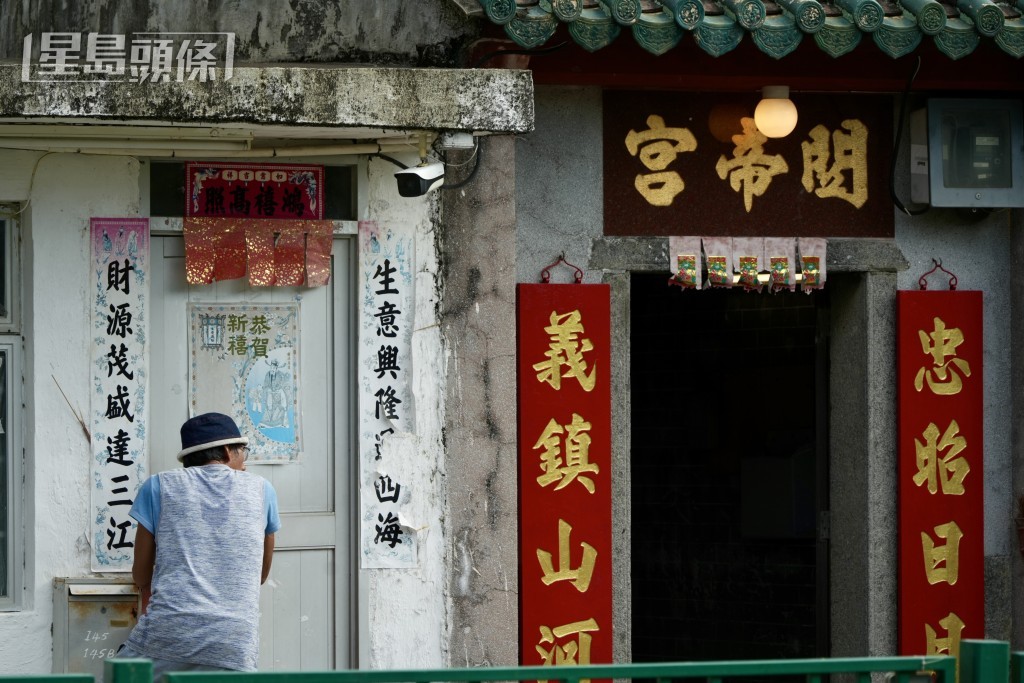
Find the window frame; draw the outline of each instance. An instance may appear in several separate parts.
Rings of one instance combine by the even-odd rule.
[[[16,214],[9,210],[9,205],[0,205],[0,246],[4,263],[3,273],[0,273],[0,279],[2,295],[7,301],[0,301],[0,335],[9,334],[20,335],[20,291],[18,275],[19,269],[19,241],[16,237],[18,224],[14,219]],[[6,304],[6,312],[1,308]]]
[[[0,612],[21,609],[23,582],[22,540],[23,530],[22,519],[23,503],[21,433],[19,415],[21,404],[21,369],[23,365],[21,338],[15,335],[0,335],[0,354],[6,354],[4,361],[8,370],[2,374],[7,400],[2,416],[4,431],[0,438],[6,441],[8,457],[6,465],[7,528],[0,531],[5,536],[3,546],[7,556],[7,570],[6,585],[1,587],[4,594],[0,596]]]
[[[2,279],[6,310],[0,317],[0,352],[3,356],[4,367],[0,373],[0,391],[4,392],[5,402],[0,402],[0,421],[4,432],[0,437],[5,441],[7,458],[0,466],[6,468],[6,485],[2,491],[6,495],[7,511],[6,529],[0,529],[0,546],[6,554],[7,575],[5,585],[0,585],[0,612],[22,610],[24,600],[24,456],[22,438],[23,405],[24,341],[20,332],[20,244],[16,214],[5,206],[0,206],[0,229],[2,233],[3,263]]]

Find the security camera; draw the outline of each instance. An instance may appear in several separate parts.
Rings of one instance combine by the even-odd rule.
[[[441,186],[444,181],[444,166],[441,162],[434,163],[424,163],[417,166],[401,170],[395,173],[399,194],[403,197],[416,197],[421,196]]]

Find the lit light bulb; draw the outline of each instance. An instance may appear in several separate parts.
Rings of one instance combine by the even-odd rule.
[[[754,115],[755,124],[760,132],[769,138],[781,138],[786,136],[794,130],[798,120],[798,113],[794,104],[789,98],[789,86],[765,86],[762,90],[762,100],[757,104]]]

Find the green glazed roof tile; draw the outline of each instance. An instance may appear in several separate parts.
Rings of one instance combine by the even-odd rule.
[[[995,41],[998,46],[1007,53],[1017,58],[1024,56],[1024,18],[1020,17],[1005,19],[1003,28],[995,37]]]
[[[501,26],[512,40],[525,49],[540,47],[553,36],[560,22],[567,24],[571,39],[588,51],[600,50],[620,38],[622,25],[630,27],[634,39],[647,53],[661,55],[677,46],[685,31],[691,31],[698,46],[712,56],[720,56],[734,49],[748,32],[761,51],[777,58],[790,53],[800,43],[803,33],[812,34],[818,47],[833,58],[849,52],[859,44],[864,34],[872,34],[874,44],[894,59],[914,51],[925,35],[931,36],[938,49],[954,60],[974,52],[982,37],[993,38],[993,43],[1015,59],[1024,56],[1024,0],[902,0],[902,6],[887,0],[821,0],[478,0],[488,21]]]
[[[803,33],[798,29],[793,14],[780,14],[767,17],[763,25],[758,29],[752,32],[752,37],[755,43],[762,52],[774,58],[778,59],[790,53],[797,48],[803,37]]]

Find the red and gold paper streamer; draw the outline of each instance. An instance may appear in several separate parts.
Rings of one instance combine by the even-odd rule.
[[[330,281],[330,259],[333,240],[333,222],[328,220],[283,220],[186,217],[183,222],[186,247],[186,273],[189,284],[209,284],[216,281],[242,278],[248,270],[250,284],[254,286],[324,286]]]

